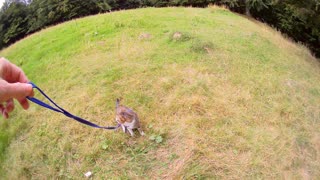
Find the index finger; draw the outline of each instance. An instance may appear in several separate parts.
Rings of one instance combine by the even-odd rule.
[[[2,70],[0,73],[2,74],[0,74],[3,79],[10,83],[20,82],[23,83],[27,83],[28,81],[28,79],[24,73],[19,67],[14,64],[11,63],[7,60],[3,58],[0,58],[1,59],[0,63],[1,69]]]

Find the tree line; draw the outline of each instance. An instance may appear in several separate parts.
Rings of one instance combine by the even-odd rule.
[[[236,12],[246,14],[266,23],[276,28],[296,41],[299,41],[308,46],[317,57],[320,57],[320,0],[85,0],[6,0],[0,11],[0,49],[9,45],[22,38],[47,26],[66,21],[71,19],[104,12],[125,9],[144,7],[188,6],[199,7],[205,7],[212,4],[224,5]]]

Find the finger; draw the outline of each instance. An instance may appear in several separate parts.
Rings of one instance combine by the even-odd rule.
[[[3,105],[1,103],[0,107],[1,115],[6,119],[9,117],[8,114],[5,109]]]
[[[10,83],[20,82],[23,83],[27,83],[28,81],[28,79],[24,73],[19,67],[14,64],[11,63],[7,60],[3,58],[1,58],[1,64],[2,68],[1,77]]]
[[[9,117],[8,113],[5,111],[3,111],[3,114],[2,114],[5,119],[8,119]]]
[[[6,97],[10,98],[14,98],[20,100],[24,99],[28,96],[33,96],[33,92],[32,85],[25,83],[12,83],[7,85],[6,93]]]
[[[20,104],[23,108],[23,109],[27,110],[29,108],[29,104],[28,100],[24,98],[25,99],[21,99],[19,100],[18,98],[18,100]]]
[[[13,111],[14,107],[14,103],[13,99],[9,99],[6,104],[6,105],[5,109],[7,113],[9,113]]]
[[[27,77],[22,70],[22,69],[13,64],[11,64],[12,71],[11,74],[12,72],[11,76],[13,80],[12,82],[18,82],[25,83],[29,82],[29,81]]]
[[[2,116],[4,110],[6,109],[4,107],[1,103],[0,106],[0,111]]]
[[[34,96],[34,92],[31,84],[31,93],[27,96],[32,97]]]

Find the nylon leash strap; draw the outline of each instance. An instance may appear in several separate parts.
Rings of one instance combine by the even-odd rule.
[[[33,83],[31,82],[28,83],[32,85],[32,88],[36,89],[47,99],[56,107],[54,107],[36,98],[32,97],[27,97],[28,100],[33,102],[34,103],[51,110],[56,112],[64,114],[64,115],[77,121],[84,124],[95,128],[99,128],[103,129],[112,130],[116,129],[121,126],[119,124],[116,126],[100,126],[89,121],[74,115],[70,113],[64,109],[59,106],[50,98],[38,87]]]

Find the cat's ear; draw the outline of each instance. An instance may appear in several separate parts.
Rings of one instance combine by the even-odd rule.
[[[120,99],[118,97],[116,100],[116,108],[118,108],[120,104]]]

